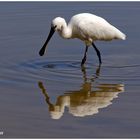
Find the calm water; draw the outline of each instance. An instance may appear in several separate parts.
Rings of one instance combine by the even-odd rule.
[[[0,89],[0,132],[4,132],[0,136],[0,138],[76,138],[140,138],[140,63],[140,27],[140,3],[124,2],[57,2],[15,2],[11,3],[7,2],[0,2]],[[55,34],[50,42],[46,55],[42,57],[38,56],[38,52],[42,46],[47,36],[50,29],[50,23],[53,18],[57,16],[62,16],[68,21],[72,15],[83,12],[91,12],[103,17],[113,24],[127,35],[127,41],[96,42],[96,46],[101,50],[103,63],[101,67],[98,67],[98,59],[93,48],[89,48],[87,64],[84,69],[80,69],[80,64],[84,51],[84,44],[78,40],[64,40]]]

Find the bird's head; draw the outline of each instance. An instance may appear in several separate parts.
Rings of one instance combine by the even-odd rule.
[[[60,17],[56,17],[56,18],[52,20],[50,33],[49,34],[47,39],[43,46],[39,52],[40,56],[43,56],[45,52],[45,50],[49,41],[53,35],[55,31],[61,32],[62,30],[62,28],[66,23],[64,19]]]
[[[52,20],[51,27],[55,29],[55,31],[59,31],[58,32],[62,31],[62,28],[66,23],[64,19],[60,17],[56,17],[56,18]]]

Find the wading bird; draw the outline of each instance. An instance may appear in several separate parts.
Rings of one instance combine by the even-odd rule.
[[[102,62],[101,59],[101,55],[99,50],[97,48],[94,43],[95,41],[100,40],[109,41],[113,39],[120,39],[125,40],[126,37],[127,36],[115,27],[109,23],[104,19],[98,16],[88,13],[82,13],[73,16],[68,24],[66,22],[64,18],[58,17],[52,20],[50,33],[49,34],[47,39],[43,46],[39,52],[40,56],[44,55],[45,50],[49,41],[56,30],[58,32],[60,36],[66,39],[77,38],[85,42],[86,47],[83,59],[82,58],[81,67],[86,62],[88,47],[92,45],[96,52],[99,59],[99,64],[103,63]]]

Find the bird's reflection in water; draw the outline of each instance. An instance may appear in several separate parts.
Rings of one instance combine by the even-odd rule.
[[[58,96],[55,104],[53,104],[50,102],[50,98],[45,88],[44,87],[42,82],[38,82],[39,87],[41,90],[46,100],[50,114],[52,119],[59,119],[63,116],[65,109],[65,107],[68,107],[69,113],[71,113],[73,116],[82,117],[89,115],[93,115],[98,113],[100,108],[104,108],[112,104],[112,100],[115,98],[117,98],[119,93],[124,91],[124,85],[122,84],[97,84],[95,88],[94,87],[94,83],[99,76],[100,72],[100,67],[97,68],[95,77],[90,80],[89,82],[86,76],[86,69],[83,67],[82,69],[84,81],[80,89],[79,90],[71,91],[67,91],[65,94]]]

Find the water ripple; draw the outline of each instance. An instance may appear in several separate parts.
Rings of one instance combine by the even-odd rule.
[[[36,60],[32,60],[13,65],[7,68],[3,68],[3,73],[1,74],[1,78],[6,81],[16,82],[31,82],[42,79],[51,81],[62,82],[75,83],[79,83],[83,79],[85,74],[82,70],[80,65],[80,61],[77,60],[73,61],[62,60],[60,61],[57,59],[53,61],[47,61],[42,59],[38,59]],[[108,81],[112,82],[115,81],[119,81],[127,83],[134,83],[140,80],[140,73],[139,69],[140,65],[138,64],[128,65],[130,64],[120,64],[122,63],[115,65],[106,63],[101,66],[100,71],[98,74],[98,80],[103,81]],[[85,66],[86,74],[87,79],[93,79],[97,77],[97,73],[98,65],[93,65],[93,63],[89,61],[88,61]]]

